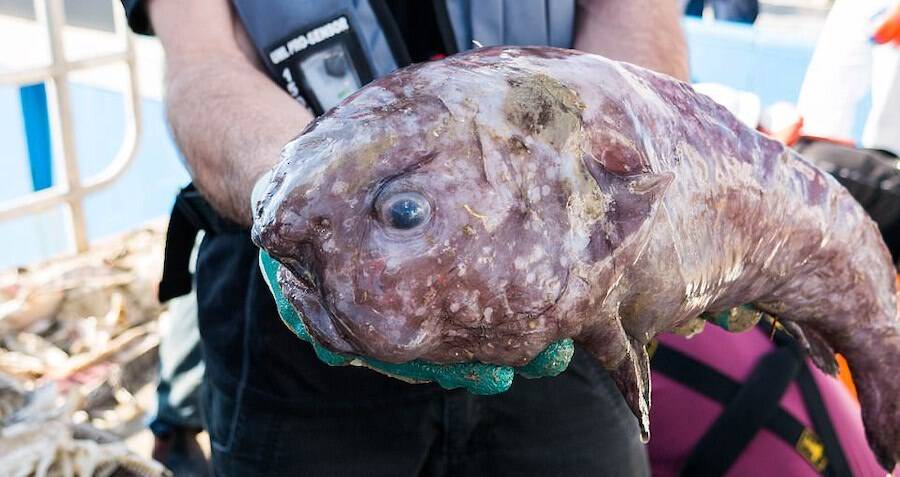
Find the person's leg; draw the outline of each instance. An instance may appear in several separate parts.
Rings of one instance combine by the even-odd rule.
[[[730,21],[750,24],[754,23],[759,13],[759,0],[712,0],[712,4],[716,20]]]
[[[197,322],[197,306],[194,292],[187,295],[170,300],[168,315],[160,324],[159,367],[159,381],[157,387],[157,411],[155,420],[173,426],[202,429],[203,425],[200,410],[199,390],[204,371],[204,366]]]
[[[640,442],[637,422],[611,378],[584,353],[577,351],[569,370],[557,377],[532,380],[518,379],[508,392],[495,396],[474,397],[465,415],[474,422],[463,446],[450,447],[450,475],[533,476],[558,475],[621,476],[649,476],[649,466],[644,445]]]
[[[195,436],[203,429],[200,407],[200,388],[204,371],[204,366],[197,322],[197,307],[195,293],[190,294],[170,300],[168,316],[160,322],[159,377],[157,388],[157,410],[149,425],[155,437],[154,457],[181,475],[206,475],[206,462]]]

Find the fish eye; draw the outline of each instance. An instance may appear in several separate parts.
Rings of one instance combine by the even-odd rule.
[[[404,192],[392,196],[382,202],[379,212],[382,222],[394,229],[403,230],[410,230],[418,227],[428,222],[431,217],[431,207],[430,203],[423,195],[413,192]]]

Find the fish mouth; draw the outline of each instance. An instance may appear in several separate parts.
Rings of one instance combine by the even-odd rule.
[[[280,278],[282,287],[289,291],[286,295],[298,312],[308,332],[316,341],[332,351],[342,353],[351,353],[355,352],[355,346],[348,341],[334,324],[338,322],[332,312],[325,306],[326,300],[321,291],[321,285],[318,279],[310,281],[309,276],[311,275],[307,269],[294,266],[285,268]]]
[[[435,323],[422,322],[414,332],[400,339],[392,339],[385,335],[391,330],[381,330],[376,327],[365,325],[364,315],[372,315],[370,322],[381,322],[388,318],[364,309],[352,314],[356,319],[350,320],[347,314],[333,308],[318,274],[294,266],[296,271],[288,269],[282,276],[283,284],[292,291],[286,294],[298,311],[307,331],[317,342],[333,352],[376,359],[390,363],[404,363],[417,359],[424,359],[430,362],[445,364],[476,361],[488,364],[511,366],[523,365],[535,357],[559,334],[560,330],[553,327],[524,331],[532,337],[524,347],[518,338],[509,341],[511,335],[520,338],[518,332],[514,335],[499,334],[486,341],[484,336],[472,336],[461,341],[476,345],[474,350],[465,350],[466,346],[459,342],[445,346],[432,346],[434,340],[421,339]],[[568,273],[564,285],[553,302],[541,309],[522,315],[523,322],[541,320],[553,310],[568,290]],[[431,330],[432,339],[441,334]],[[299,278],[298,274],[307,278]]]
[[[355,348],[334,325],[340,321],[335,319],[333,312],[326,306],[327,302],[324,292],[321,269],[315,264],[322,263],[316,260],[314,248],[311,243],[305,242],[294,245],[290,258],[282,258],[282,272],[279,276],[279,281],[285,295],[298,313],[307,331],[315,341],[332,351],[342,353],[352,353]]]
[[[335,310],[327,296],[327,292],[320,279],[321,275],[295,265],[286,270],[282,277],[282,285],[292,291],[285,294],[297,310],[310,336],[326,348],[334,352],[368,357],[391,363],[405,363],[420,357],[423,344],[427,344],[420,329],[416,330],[411,339],[393,340],[384,335],[385,331],[381,330],[374,326],[361,324],[361,322],[379,322],[386,318],[379,316],[373,316],[372,320],[365,321],[359,318],[366,315],[377,315],[365,309],[360,309],[356,320],[347,319],[346,314]],[[299,279],[298,274],[305,276]]]
[[[569,335],[574,331],[560,322],[560,318],[548,318],[558,309],[559,305],[570,293],[571,270],[567,269],[561,286],[552,300],[540,309],[512,311],[513,320],[501,320],[488,328],[480,323],[473,326],[464,326],[465,330],[471,334],[448,346],[440,346],[422,357],[428,361],[443,364],[475,361],[486,364],[505,366],[521,366],[531,361],[553,342]],[[528,323],[540,324],[533,329]]]

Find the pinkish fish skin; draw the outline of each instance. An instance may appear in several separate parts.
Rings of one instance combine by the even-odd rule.
[[[810,348],[817,362],[831,368],[834,350],[846,356],[856,379],[870,445],[886,469],[900,457],[900,337],[893,263],[874,223],[837,182],[782,145],[740,124],[730,113],[684,83],[632,65],[566,49],[493,47],[407,68],[371,83],[316,121],[286,147],[255,213],[254,240],[285,266],[279,280],[313,335],[330,349],[399,363],[418,358],[439,362],[477,361],[509,365],[522,365],[553,341],[571,336],[608,368],[646,430],[649,405],[648,358],[643,348],[656,333],[686,327],[703,312],[720,312],[749,302],[784,321]],[[402,193],[428,203],[431,216],[412,230],[398,230],[384,214]]]

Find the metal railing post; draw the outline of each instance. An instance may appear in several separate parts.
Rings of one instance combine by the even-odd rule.
[[[19,85],[46,81],[48,88],[48,109],[50,120],[54,160],[61,166],[65,176],[63,183],[0,203],[0,222],[41,212],[61,204],[65,204],[69,225],[69,234],[75,250],[79,252],[87,250],[88,246],[83,200],[85,196],[107,186],[121,176],[134,159],[141,129],[140,100],[136,75],[137,70],[133,43],[124,18],[124,13],[118,0],[110,0],[114,10],[116,37],[124,47],[119,51],[72,61],[67,60],[62,37],[65,24],[65,13],[62,0],[34,0],[35,11],[39,23],[44,25],[49,42],[51,63],[47,66],[0,73],[0,85]],[[103,66],[122,63],[127,67],[126,86],[122,93],[125,112],[124,133],[122,143],[114,158],[100,173],[82,181],[78,165],[71,105],[69,74],[73,71]]]
[[[67,69],[57,69],[51,73],[49,83],[52,100],[48,103],[51,114],[51,123],[55,136],[58,140],[54,143],[55,155],[63,164],[67,194],[66,200],[70,231],[77,252],[85,252],[88,247],[85,218],[82,203],[81,185],[72,120],[68,73]],[[34,0],[35,10],[38,20],[46,25],[49,41],[51,63],[55,65],[67,63],[62,37],[65,20],[64,6],[62,0]]]

